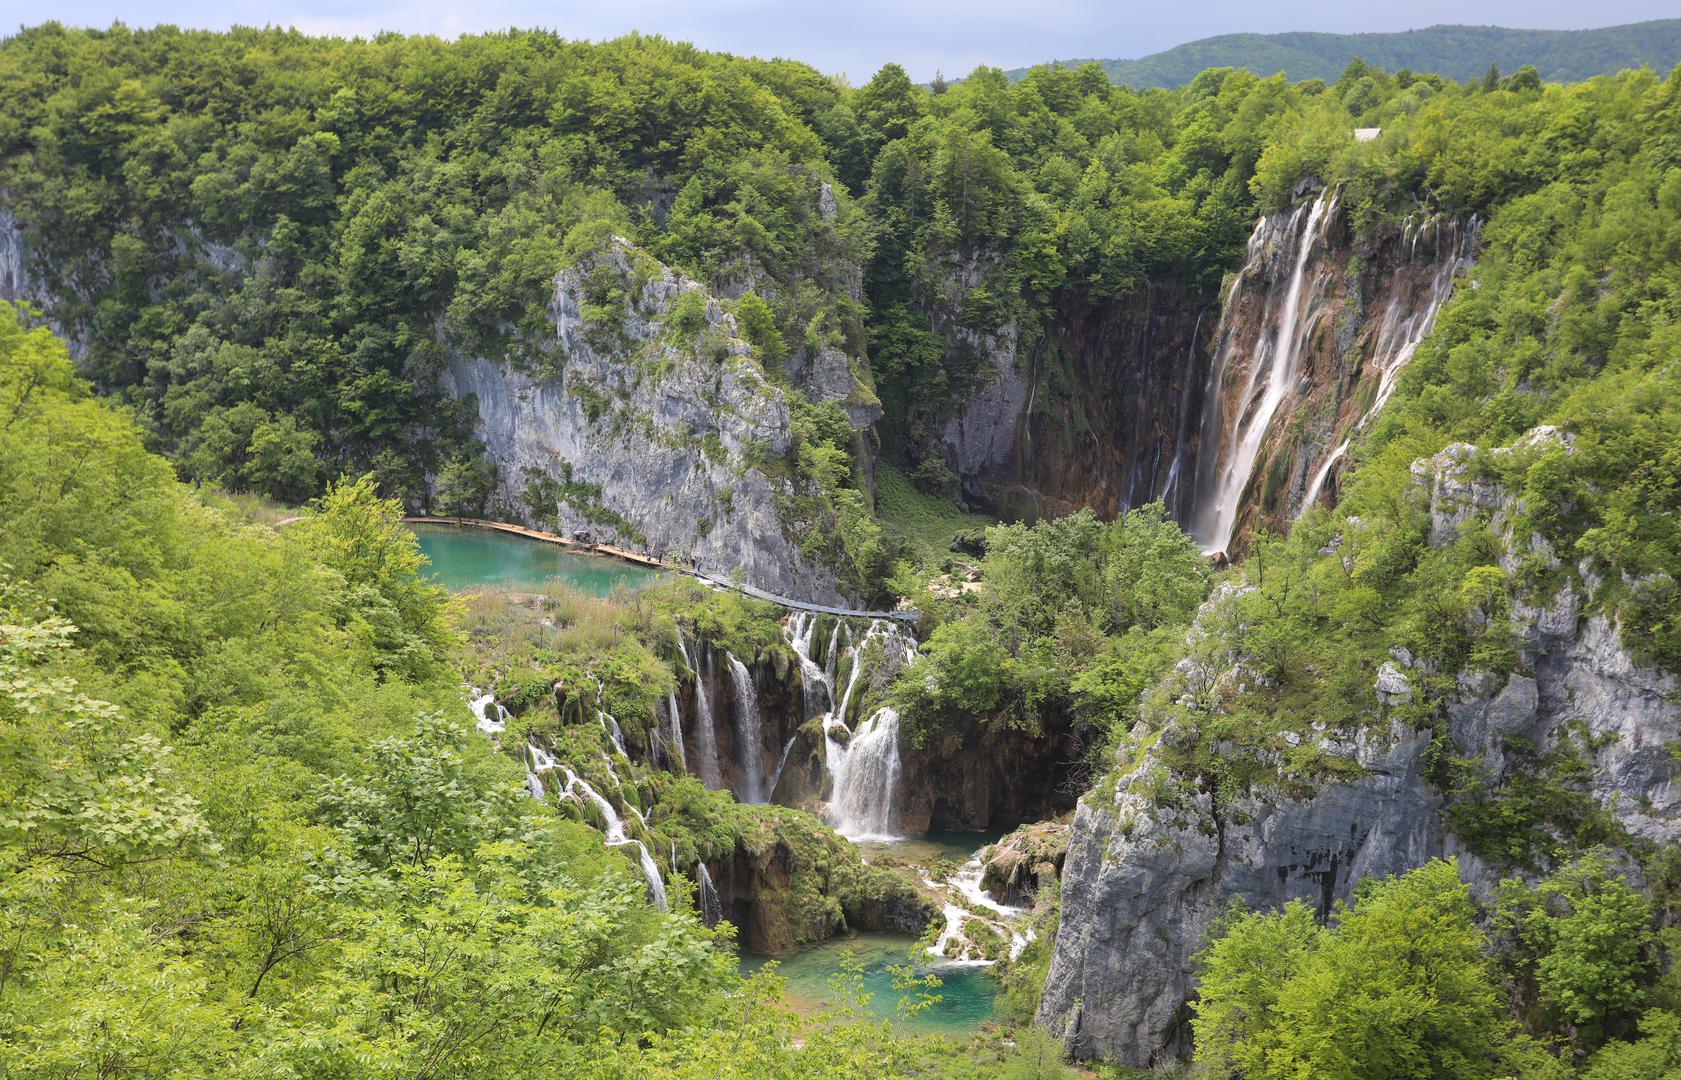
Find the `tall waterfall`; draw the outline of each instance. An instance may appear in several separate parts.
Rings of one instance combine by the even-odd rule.
[[[1374,399],[1359,419],[1350,426],[1341,442],[1323,459],[1307,487],[1299,508],[1303,513],[1317,503],[1332,470],[1344,457],[1354,439],[1391,398],[1402,372],[1434,324],[1434,320],[1450,294],[1454,280],[1473,260],[1480,222],[1474,215],[1464,224],[1434,215],[1421,218],[1409,217],[1402,228],[1408,263],[1419,261],[1421,240],[1425,248],[1423,256],[1433,263],[1422,303],[1407,303],[1402,295],[1394,295],[1385,309],[1369,364],[1377,365],[1379,380]]]
[[[686,755],[680,711],[675,693],[668,695],[665,705],[668,729],[665,737],[676,771],[686,773],[687,769]]]
[[[716,926],[723,918],[720,898],[705,862],[697,862],[697,898],[703,923],[709,927]]]
[[[1327,188],[1308,206],[1298,207],[1281,230],[1272,214],[1261,219],[1250,239],[1247,262],[1228,296],[1223,324],[1236,307],[1233,302],[1245,278],[1263,269],[1273,245],[1281,240],[1294,255],[1288,286],[1275,312],[1270,292],[1262,323],[1273,331],[1257,342],[1242,340],[1228,326],[1223,328],[1205,399],[1202,457],[1192,533],[1208,552],[1224,551],[1229,545],[1242,501],[1271,422],[1281,403],[1298,388],[1302,346],[1312,332],[1318,307],[1310,303],[1311,316],[1303,318],[1304,281],[1316,245],[1322,245],[1327,224],[1335,219],[1337,188]],[[1227,371],[1234,364],[1248,365],[1242,392],[1231,400],[1234,407],[1229,426],[1220,407]],[[1326,274],[1320,269],[1310,287],[1316,295]]]
[[[762,722],[757,697],[757,691],[748,667],[732,654],[726,652],[726,657],[731,673],[736,695],[737,739],[742,779],[741,802],[760,805],[766,801],[765,782],[763,771],[763,743]]]

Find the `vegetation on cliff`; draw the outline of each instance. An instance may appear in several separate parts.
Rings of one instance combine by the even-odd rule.
[[[0,305],[0,662],[0,867],[0,1072],[19,1077],[120,1073],[145,1076],[802,1076],[927,1074],[1004,1075],[1020,1055],[994,1040],[967,1047],[895,1036],[856,1008],[804,1021],[779,1007],[773,974],[742,981],[725,943],[682,904],[665,914],[646,904],[635,867],[590,830],[526,797],[517,767],[473,728],[453,669],[460,616],[445,596],[416,578],[414,541],[365,481],[340,483],[298,527],[257,526],[171,477],[169,464],[145,451],[139,429],[73,375],[64,343]],[[578,619],[573,642],[592,632]]]

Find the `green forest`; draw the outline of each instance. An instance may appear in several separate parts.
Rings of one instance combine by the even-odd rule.
[[[1548,81],[1578,81],[1642,65],[1665,71],[1681,58],[1681,21],[1668,19],[1582,30],[1526,30],[1489,26],[1441,25],[1395,33],[1340,34],[1299,32],[1268,34],[1229,34],[1197,40],[1137,59],[1096,60],[1115,82],[1137,87],[1179,87],[1210,67],[1242,67],[1263,76],[1282,72],[1294,80],[1320,78],[1330,82],[1355,58],[1391,71],[1412,70],[1463,80],[1481,76],[1491,65],[1509,72],[1530,64]]]
[[[1660,1080],[1681,1076],[1681,846],[1668,830],[1668,784],[1603,780],[1638,751],[1681,760],[1681,726],[1671,735],[1681,648],[1681,68],[1576,77],[1569,58],[1451,78],[1378,52],[1300,81],[1219,64],[1171,88],[1120,86],[1097,62],[918,84],[891,63],[856,88],[799,63],[733,57],[646,35],[589,45],[538,32],[339,40],[282,31],[74,30],[49,22],[0,41],[0,226],[25,237],[0,329],[0,1077],[1536,1077]],[[439,389],[452,358],[475,355],[539,376],[565,365],[546,345],[557,273],[578,271],[593,289],[580,321],[611,352],[626,297],[602,267],[616,240],[713,290],[744,356],[710,342],[704,294],[675,302],[671,323],[694,359],[746,363],[786,406],[787,447],[746,464],[798,493],[791,514],[853,606],[912,609],[916,645],[901,662],[868,637],[842,662],[840,623],[821,623],[844,736],[792,705],[788,745],[857,742],[888,712],[908,763],[985,745],[1038,765],[1033,807],[1079,831],[1116,821],[1092,867],[1122,862],[1139,836],[1163,850],[1370,777],[1370,741],[1418,739],[1420,784],[1453,848],[1351,883],[1346,896],[1229,904],[1185,949],[1196,988],[1174,1019],[1178,1050],[1143,1069],[1083,1052],[1040,1003],[1068,944],[1073,849],[1020,893],[1022,943],[991,942],[997,1013],[969,1039],[910,1030],[940,984],[912,962],[893,975],[896,1020],[872,1012],[862,970],[839,971],[821,1009],[791,1008],[775,965],[743,975],[730,922],[707,918],[697,863],[775,861],[779,877],[753,898],[754,934],[790,947],[923,904],[924,944],[939,948],[938,909],[903,865],[864,858],[806,806],[751,805],[673,765],[661,719],[703,688],[698,642],[811,692],[781,608],[677,578],[603,599],[568,590],[448,592],[434,583],[405,515],[497,516],[495,465],[470,402]],[[994,382],[988,344],[1007,337],[1063,399],[1125,390],[1079,384],[1056,348],[1072,304],[1126,305],[1163,288],[1222,302],[1262,215],[1294,213],[1324,190],[1337,191],[1355,251],[1375,252],[1422,214],[1477,222],[1479,252],[1370,425],[1357,429],[1333,500],[1210,561],[1161,503],[1015,519],[968,496],[942,435]],[[1655,721],[1498,732],[1499,761],[1456,740],[1481,686],[1539,685],[1530,713],[1557,705],[1540,621],[1560,610],[1575,643],[1606,627],[1583,667],[1652,698]],[[880,411],[867,426],[804,391],[796,367],[829,349],[845,356],[851,397]],[[527,797],[532,739],[569,764],[561,799]],[[508,717],[494,741],[464,704],[465,687],[489,687]],[[656,864],[670,904],[650,904],[633,846]],[[557,498],[603,500],[568,472]]]

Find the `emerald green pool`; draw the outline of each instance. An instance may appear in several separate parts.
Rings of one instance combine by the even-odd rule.
[[[453,591],[495,586],[516,588],[540,586],[557,580],[592,595],[605,597],[620,586],[635,588],[653,581],[660,573],[606,557],[576,554],[550,543],[488,529],[463,526],[412,524],[421,549],[431,562],[430,573],[438,583]]]
[[[889,965],[905,965],[913,948],[921,949],[909,936],[886,934],[861,934],[853,938],[837,940],[794,952],[778,958],[778,972],[786,981],[784,997],[797,1012],[812,1013],[834,1002],[835,995],[829,980],[840,972],[849,956],[863,966],[863,991],[870,995],[867,1010],[879,1018],[895,1018],[902,992],[894,989]],[[984,968],[935,964],[929,966],[917,965],[919,976],[932,972],[943,982],[939,988],[927,991],[941,999],[921,1012],[902,1021],[910,1029],[956,1037],[967,1036],[992,1017],[999,985]],[[743,973],[750,973],[764,966],[772,958],[744,953],[740,962]]]

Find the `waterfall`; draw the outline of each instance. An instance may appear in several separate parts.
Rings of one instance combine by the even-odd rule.
[[[687,766],[680,712],[675,693],[671,693],[666,700],[667,718],[669,726],[667,741],[673,755],[678,772],[687,773]]]
[[[737,701],[737,736],[742,778],[741,802],[760,805],[766,801],[764,790],[762,721],[758,704],[756,689],[749,669],[731,653],[726,652],[726,659],[732,675]]]
[[[1215,470],[1211,485],[1198,484],[1197,509],[1192,531],[1207,552],[1223,551],[1229,546],[1241,503],[1272,420],[1281,403],[1297,389],[1302,346],[1310,335],[1318,311],[1303,319],[1303,288],[1310,258],[1337,211],[1337,189],[1323,190],[1309,208],[1298,208],[1290,218],[1283,237],[1294,245],[1294,263],[1282,303],[1274,313],[1269,289],[1262,324],[1274,330],[1256,342],[1238,342],[1229,330],[1221,342],[1210,380],[1205,419],[1212,418],[1218,442],[1205,441],[1200,453]],[[1240,283],[1264,265],[1274,220],[1269,216],[1260,222],[1251,238],[1249,258],[1228,296],[1224,320],[1233,313]],[[1226,372],[1234,361],[1247,361],[1247,376],[1241,393],[1233,399],[1235,408],[1228,439],[1219,407]]]
[[[505,707],[496,702],[493,691],[480,691],[476,688],[470,688],[469,710],[475,718],[476,726],[479,731],[488,735],[498,734],[505,731],[510,715]]]
[[[1186,446],[1195,371],[1198,339],[1200,335],[1200,327],[1205,311],[1199,311],[1190,340],[1175,429],[1175,449],[1160,495],[1160,500],[1173,516],[1178,517],[1177,504],[1180,494],[1181,473]]]
[[[715,790],[724,787],[719,763],[714,722],[707,680],[691,658],[680,627],[678,628],[678,641],[686,664],[693,676],[697,718],[696,731],[700,778],[707,787]],[[706,652],[706,660],[709,673],[712,665],[710,649]]]
[[[543,774],[559,769],[565,777],[564,793],[576,797],[581,794],[597,807],[605,824],[603,835],[607,846],[635,846],[650,901],[662,911],[667,909],[667,895],[657,867],[642,841],[626,836],[621,818],[609,801],[570,769],[560,764],[548,749],[528,740],[524,747],[527,791],[533,799],[544,802],[546,795]],[[509,717],[507,710],[494,702],[494,694],[471,688],[469,705],[477,720],[478,729],[492,735],[504,731]],[[619,750],[623,754],[622,736],[614,720],[609,731]],[[603,752],[602,758],[614,780],[618,779],[610,757]],[[646,831],[646,819],[638,809],[627,804],[627,808],[633,813]],[[598,719],[606,730],[611,717],[598,710]],[[495,705],[497,719],[493,720],[490,705]]]
[[[861,725],[834,763],[831,807],[836,819],[836,830],[851,839],[891,837],[893,797],[901,769],[899,749],[899,713],[890,707],[883,707]]]
[[[825,666],[818,665],[810,652],[816,619],[802,612],[789,617],[783,632],[801,664],[807,718],[820,715],[824,738],[824,761],[831,780],[829,819],[839,832],[852,838],[886,838],[892,823],[892,797],[902,769],[898,748],[899,715],[893,708],[881,708],[851,733],[845,720],[864,675],[864,659],[872,643],[879,645],[887,660],[905,664],[915,657],[916,641],[902,626],[888,620],[874,619],[856,645],[845,622],[836,622]],[[838,701],[835,696],[839,657],[843,649],[851,654],[851,667]],[[793,744],[791,739],[783,750],[771,788],[773,794]]]
[[[785,633],[801,665],[804,719],[809,720],[834,707],[831,674],[816,664],[811,655],[811,641],[816,625],[816,615],[808,612],[799,612],[790,616]],[[831,659],[835,650],[831,645]],[[837,622],[836,634],[840,627]]]
[[[1370,406],[1348,430],[1345,437],[1318,467],[1301,500],[1300,512],[1304,512],[1316,504],[1333,467],[1345,456],[1355,436],[1382,410],[1397,388],[1399,377],[1434,324],[1434,320],[1451,293],[1454,280],[1472,261],[1480,223],[1474,215],[1462,229],[1456,221],[1447,224],[1451,247],[1444,257],[1441,219],[1434,215],[1417,222],[1410,216],[1402,227],[1408,262],[1417,260],[1419,239],[1427,232],[1434,238],[1434,249],[1426,254],[1436,262],[1429,277],[1428,292],[1422,304],[1404,303],[1401,296],[1393,297],[1386,308],[1368,365],[1377,364],[1379,375],[1377,391]]]
[[[628,756],[623,739],[622,729],[616,719],[610,714],[598,709],[597,714],[598,722],[609,738],[616,751],[621,755]]]
[[[697,896],[700,912],[704,926],[713,927],[723,920],[722,910],[719,896],[705,862],[700,860],[697,864]]]
[[[798,738],[797,734],[788,739],[781,754],[766,795],[768,799],[773,799],[789,755]]]
[[[923,883],[929,890],[942,891],[953,898],[943,905],[945,924],[936,942],[926,950],[928,954],[950,963],[966,966],[988,966],[996,961],[976,955],[979,951],[964,932],[965,924],[972,921],[984,924],[995,934],[1006,934],[1010,941],[1008,957],[1014,961],[1036,936],[1033,930],[1019,931],[1014,926],[1026,909],[998,903],[981,886],[984,870],[980,856],[985,852],[984,847],[942,884],[923,876]]]
[[[545,798],[545,790],[541,774],[553,770],[557,764],[554,758],[543,748],[529,741],[526,745],[527,769],[526,780],[528,791],[534,799],[541,801]]]
[[[667,910],[667,895],[657,867],[643,842],[626,836],[622,820],[609,800],[565,766],[560,766],[565,779],[564,791],[576,797],[581,795],[595,805],[605,824],[603,834],[607,847],[634,846],[637,850],[639,864],[647,884],[648,897],[659,910]]]

